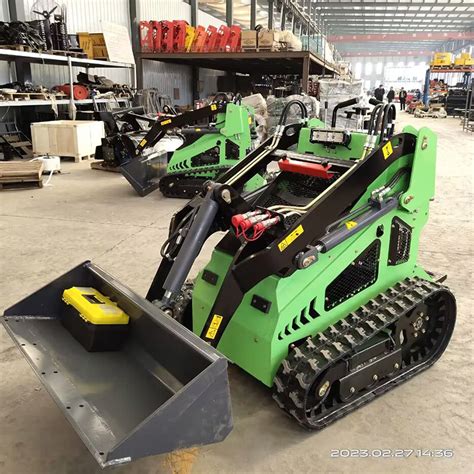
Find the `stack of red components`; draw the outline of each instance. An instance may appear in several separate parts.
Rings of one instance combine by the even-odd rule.
[[[183,20],[175,20],[173,21],[141,21],[139,25],[141,52],[171,53],[196,52],[233,52],[240,51],[241,45],[241,28],[236,25],[230,27],[223,25],[218,28],[212,25],[208,26],[207,31],[202,25],[195,28],[190,28],[188,23]]]

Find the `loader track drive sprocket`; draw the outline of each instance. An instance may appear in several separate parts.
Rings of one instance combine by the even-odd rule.
[[[168,385],[170,394],[155,416],[164,423],[174,423],[165,441],[157,438],[161,432],[157,425],[135,427],[132,436],[155,436],[156,443],[145,452],[126,437],[121,451],[110,442],[106,458],[110,464],[120,456],[134,458],[174,448],[220,441],[230,432],[232,424],[227,378],[222,377],[228,360],[268,387],[278,407],[302,427],[318,431],[431,366],[447,348],[455,323],[456,303],[443,278],[421,267],[418,261],[420,234],[428,219],[430,201],[434,198],[437,137],[430,129],[407,126],[399,133],[394,134],[395,110],[393,104],[376,104],[365,133],[329,127],[317,119],[308,119],[303,102],[289,102],[274,134],[215,181],[207,181],[198,195],[172,217],[168,238],[161,248],[162,259],[145,299],[121,287],[118,296],[114,279],[88,261],[6,312],[6,328],[19,345],[29,344],[27,325],[34,325],[35,333],[58,342],[59,329],[49,336],[45,329],[50,322],[37,323],[43,317],[61,317],[49,309],[44,301],[70,284],[90,285],[113,298],[130,317],[130,334],[125,356],[135,355],[134,363]],[[226,232],[193,282],[189,278],[189,272],[209,236],[220,230]],[[271,171],[275,179],[252,192],[244,192],[245,184],[258,175]],[[172,442],[184,412],[190,436],[178,442]],[[102,417],[117,435],[132,425],[111,420],[110,410]],[[301,119],[289,124],[285,120],[290,108],[301,109]],[[94,274],[92,280],[78,281],[78,269]],[[195,407],[176,400],[178,394],[193,397]],[[160,410],[165,407],[177,418],[160,417]],[[170,379],[180,381],[181,391],[175,391]],[[82,383],[92,368],[81,368]],[[95,397],[80,393],[93,406]],[[191,362],[195,352],[201,357],[199,364]],[[50,389],[57,397],[57,389],[48,378]],[[96,454],[98,441],[88,444]],[[20,347],[31,360],[33,354]],[[204,378],[207,384],[192,384]],[[141,380],[143,391],[148,386]]]

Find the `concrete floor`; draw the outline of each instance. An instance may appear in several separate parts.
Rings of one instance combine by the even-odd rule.
[[[431,219],[424,232],[420,257],[425,268],[449,274],[448,283],[456,295],[459,309],[457,324],[452,341],[443,357],[433,368],[319,433],[307,434],[276,408],[267,389],[235,367],[230,369],[235,428],[225,442],[200,449],[194,462],[193,473],[255,473],[452,472],[472,472],[472,376],[472,221],[474,140],[471,135],[463,133],[457,119],[417,119],[402,113],[401,122],[432,127],[439,135],[437,197],[431,208]],[[170,215],[184,203],[162,198],[159,191],[139,199],[121,175],[89,170],[88,163],[77,164],[65,162],[62,175],[53,177],[51,188],[5,192],[0,194],[0,266],[1,270],[0,309],[4,309],[82,261],[91,259],[141,294],[145,294],[159,261],[159,248],[166,235]],[[1,327],[0,335],[0,473],[90,473],[100,471],[89,453]],[[330,456],[334,448],[365,449],[454,449],[454,457],[450,459],[411,456],[407,459],[335,459]],[[154,457],[116,468],[120,474],[171,472],[165,457]]]

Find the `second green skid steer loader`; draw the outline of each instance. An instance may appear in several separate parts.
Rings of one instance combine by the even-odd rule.
[[[456,306],[454,296],[438,277],[421,267],[417,259],[420,234],[427,220],[435,183],[436,135],[426,128],[405,127],[401,133],[393,134],[394,105],[375,107],[367,133],[328,128],[318,119],[307,120],[302,103],[301,121],[287,125],[283,119],[274,135],[215,181],[207,181],[199,194],[172,217],[168,238],[162,248],[162,260],[145,299],[90,262],[83,263],[5,311],[2,323],[65,415],[102,467],[125,463],[141,457],[224,440],[233,427],[226,367],[229,360],[268,387],[279,408],[299,425],[318,431],[430,367],[446,350],[455,324]],[[218,230],[226,233],[193,283],[187,276],[206,239]],[[269,165],[279,168],[274,181],[250,193],[242,193],[245,184]]]

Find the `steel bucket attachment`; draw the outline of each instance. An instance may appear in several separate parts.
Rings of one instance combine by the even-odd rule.
[[[148,301],[131,291],[95,265],[85,262],[5,311],[3,324],[51,395],[95,458],[102,467],[128,462],[141,457],[163,453],[183,448],[222,441],[232,429],[232,419],[226,359],[215,350]],[[62,291],[73,286],[93,287],[116,302],[130,317],[129,335],[122,349],[112,352],[87,352],[63,326],[60,320],[64,310]]]
[[[159,187],[159,180],[166,174],[168,162],[167,152],[154,152],[151,154],[134,158],[120,167],[123,175],[141,197],[148,195]]]

